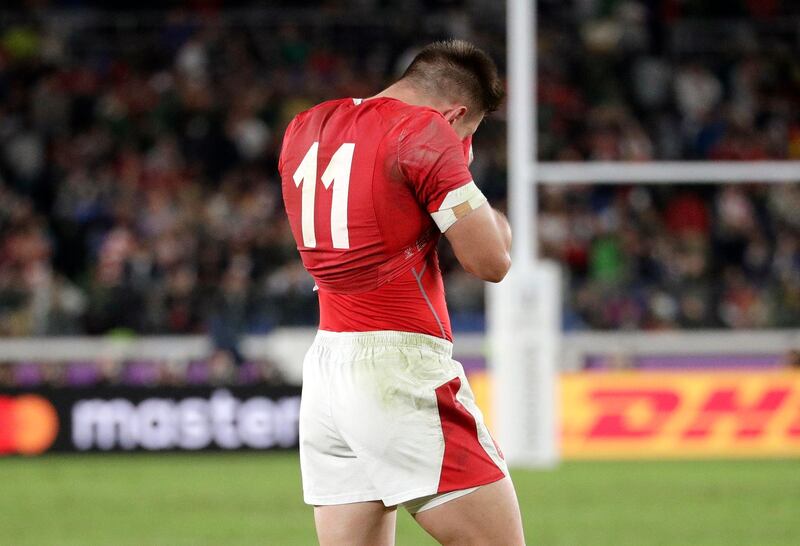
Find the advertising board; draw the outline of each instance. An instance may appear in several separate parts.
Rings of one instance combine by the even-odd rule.
[[[800,456],[800,372],[776,369],[740,371],[589,371],[561,374],[559,382],[559,420],[561,457],[569,459],[759,458]],[[32,455],[50,452],[208,451],[297,449],[300,387],[166,388],[100,387],[87,389],[0,390],[0,455]],[[481,370],[470,374],[470,381],[479,403],[491,424],[489,376]]]
[[[70,452],[245,450],[293,449],[298,446],[298,420],[300,401],[300,389],[295,387],[176,388],[108,388],[44,390],[22,392],[8,391],[0,392],[0,455],[33,455],[48,452]]]
[[[563,374],[561,378],[561,448],[564,459],[725,458],[800,457],[800,372],[776,371],[587,372]]]

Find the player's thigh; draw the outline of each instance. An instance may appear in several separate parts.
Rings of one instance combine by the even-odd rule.
[[[506,478],[479,488],[473,492],[433,508],[414,514],[415,519],[427,532],[443,545],[474,546],[514,546],[525,545],[520,513],[515,491],[510,478]]]
[[[314,506],[315,523],[320,546],[393,546],[395,538],[396,514],[396,507],[385,507],[381,501],[372,501],[347,504],[322,506]]]

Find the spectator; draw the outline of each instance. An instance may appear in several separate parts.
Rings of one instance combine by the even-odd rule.
[[[238,339],[246,332],[263,332],[279,324],[314,324],[317,315],[313,282],[301,267],[283,216],[276,167],[283,127],[296,112],[327,98],[367,95],[382,85],[418,44],[454,31],[503,56],[503,15],[492,3],[479,0],[499,23],[471,20],[463,9],[448,4],[440,22],[432,13],[425,28],[406,24],[413,5],[391,22],[346,22],[345,40],[309,31],[307,22],[227,24],[224,13],[212,22],[191,12],[171,13],[147,27],[93,33],[92,20],[76,18],[72,27],[52,25],[45,9],[38,24],[10,24],[0,35],[0,335],[104,334],[120,330],[138,333],[212,333],[218,348],[239,363]],[[539,58],[539,157],[546,160],[775,159],[800,158],[800,105],[796,58],[779,51],[792,45],[790,36],[763,34],[771,18],[791,13],[792,3],[776,1],[769,10],[734,3],[705,14],[705,3],[674,4],[668,14],[653,12],[653,3],[633,0],[624,2],[541,3]],[[800,190],[797,183],[754,187],[542,187],[540,229],[542,255],[560,261],[568,281],[566,317],[575,328],[790,327],[800,324]],[[473,173],[491,200],[504,203],[506,174],[503,113],[487,120],[476,136]],[[441,253],[456,326],[481,327],[482,285],[458,269],[451,254]],[[730,30],[713,17],[739,17],[749,41],[732,42],[736,55],[716,55],[703,34],[683,32],[699,14],[720,34]],[[350,4],[339,0],[330,5],[334,11]],[[743,16],[760,19],[762,27],[750,24]]]

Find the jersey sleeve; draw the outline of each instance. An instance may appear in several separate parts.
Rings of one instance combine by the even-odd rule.
[[[278,160],[278,170],[281,175],[283,175],[285,157],[287,150],[297,118],[297,116],[291,120],[285,129],[284,136],[282,141],[280,154]]]
[[[454,131],[442,116],[436,112],[431,111],[419,115],[404,127],[398,140],[398,163],[401,171],[414,191],[418,201],[431,215],[441,232],[445,232],[450,227],[459,219],[487,201],[473,181],[468,168],[468,156],[465,142],[460,141]]]

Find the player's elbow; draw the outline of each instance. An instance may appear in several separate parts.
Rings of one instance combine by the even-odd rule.
[[[498,283],[504,279],[511,266],[511,260],[508,253],[504,252],[483,261],[479,267],[469,271],[486,282]]]
[[[511,267],[511,260],[508,253],[503,253],[503,256],[497,260],[494,267],[491,271],[489,275],[485,280],[489,282],[498,283],[504,279]]]

